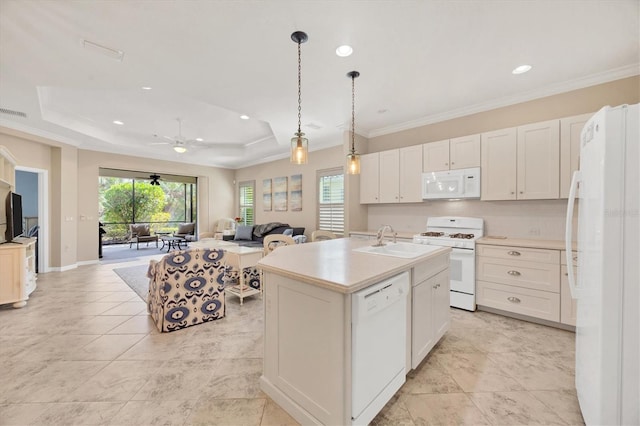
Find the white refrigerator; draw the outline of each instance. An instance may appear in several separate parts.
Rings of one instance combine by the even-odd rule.
[[[567,265],[572,265],[571,250],[573,208],[577,197],[578,217],[577,229],[578,269],[577,279],[569,267],[569,283],[572,295],[577,300],[576,340],[576,388],[581,411],[587,425],[640,425],[640,360],[640,282],[640,225],[639,199],[640,189],[640,152],[639,105],[616,107],[604,107],[586,123],[581,133],[579,170],[574,173],[568,202],[566,235]]]

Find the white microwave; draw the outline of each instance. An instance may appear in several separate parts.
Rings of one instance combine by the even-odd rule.
[[[446,171],[431,172],[422,174],[422,199],[449,199],[472,198],[480,198],[480,167]]]

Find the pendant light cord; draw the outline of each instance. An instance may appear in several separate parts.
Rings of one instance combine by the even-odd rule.
[[[352,135],[352,139],[351,154],[355,153],[355,75],[352,75]]]
[[[300,136],[301,130],[301,43],[302,42],[298,41],[298,136]]]

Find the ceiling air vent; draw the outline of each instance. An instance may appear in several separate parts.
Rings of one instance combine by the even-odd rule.
[[[5,108],[0,108],[0,113],[4,114],[18,117],[27,118],[27,114],[23,112],[19,111],[12,110]]]

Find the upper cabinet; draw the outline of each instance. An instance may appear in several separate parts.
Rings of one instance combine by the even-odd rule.
[[[423,144],[423,168],[424,172],[442,171],[467,168],[480,166],[480,134]]]
[[[0,145],[0,185],[9,188],[15,186],[15,172],[16,160],[6,147]],[[4,198],[2,198],[2,202],[4,202]]]
[[[517,132],[516,128],[508,128],[481,134],[481,200],[516,200],[516,196]]]
[[[360,195],[360,202],[364,204],[381,203],[421,202],[422,146],[418,145],[404,148],[385,151],[361,156]]]
[[[361,155],[360,160],[361,165],[360,182],[360,203],[362,204],[379,203],[379,153],[374,153]]]
[[[570,185],[573,172],[579,169],[580,136],[582,129],[593,113],[586,114],[560,119],[560,198],[568,198]]]
[[[559,142],[559,120],[551,120],[543,122],[485,133],[481,135],[481,169],[482,200],[551,199],[559,198],[559,161],[560,157]]]
[[[559,183],[560,163],[559,120],[552,120],[544,122],[536,123],[518,127],[517,142],[517,186],[518,190],[517,199],[557,199],[559,195]]]

